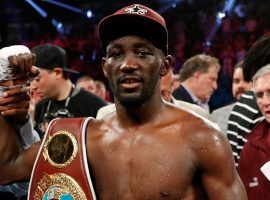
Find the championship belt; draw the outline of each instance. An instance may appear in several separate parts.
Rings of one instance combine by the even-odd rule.
[[[55,119],[50,123],[40,149],[32,172],[28,194],[28,200],[96,200],[96,198],[88,166],[86,148],[86,130],[87,124],[92,118],[68,118],[64,119]]]

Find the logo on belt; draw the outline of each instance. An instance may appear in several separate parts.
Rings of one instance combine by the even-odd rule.
[[[63,168],[69,165],[75,158],[78,152],[78,146],[76,138],[70,133],[68,131],[64,131],[60,130],[62,131],[57,131],[53,136],[49,136],[44,146],[43,153],[45,160],[49,162],[52,166],[59,168]]]
[[[44,175],[40,181],[39,182],[36,190],[35,191],[35,195],[34,199],[37,200],[49,200],[53,199],[62,200],[87,200],[87,199],[85,194],[77,182],[71,177],[67,175],[62,173],[58,173],[50,175],[44,173]]]

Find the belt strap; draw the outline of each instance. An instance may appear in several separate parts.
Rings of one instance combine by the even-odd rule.
[[[33,169],[30,182],[28,200],[53,199],[61,199],[61,197],[69,197],[75,199],[96,200],[96,198],[91,179],[87,161],[85,135],[87,123],[92,118],[66,118],[64,119],[54,119],[50,124],[48,128]]]

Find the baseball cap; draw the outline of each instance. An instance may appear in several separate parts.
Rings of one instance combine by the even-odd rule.
[[[139,4],[134,4],[123,8],[119,10],[113,14],[103,18],[99,24],[99,36],[101,43],[103,51],[106,52],[106,48],[109,43],[114,40],[121,37],[129,35],[135,35],[146,39],[150,41],[155,46],[163,51],[166,56],[168,52],[168,32],[166,27],[166,23],[163,17],[159,14],[153,10],[143,5]]]
[[[42,44],[44,45],[39,45],[35,47],[30,51],[35,54],[36,54],[36,61],[35,66],[42,69],[52,70],[57,67],[62,69],[64,71],[72,73],[80,73],[76,71],[68,68],[67,65],[67,60],[66,51],[62,48],[58,46],[50,44]]]

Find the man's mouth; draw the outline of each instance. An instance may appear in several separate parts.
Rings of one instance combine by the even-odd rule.
[[[270,117],[270,110],[266,110],[268,111],[264,111],[265,115],[268,117]]]
[[[238,95],[241,96],[243,95],[241,94],[244,94],[246,92],[245,89],[242,89],[240,88],[237,93],[237,97]]]
[[[124,77],[119,80],[120,85],[124,88],[127,89],[134,89],[138,87],[140,86],[138,85],[140,85],[142,81],[141,82],[141,78],[133,76],[131,78],[131,76],[129,77]]]
[[[41,97],[45,96],[44,95],[43,93],[37,92],[36,94]]]

